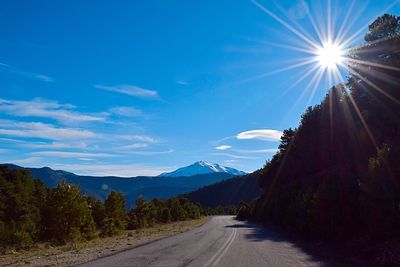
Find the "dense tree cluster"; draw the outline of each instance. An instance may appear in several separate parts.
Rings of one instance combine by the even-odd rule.
[[[330,89],[325,98],[320,104],[306,110],[297,129],[289,129],[284,131],[278,153],[262,168],[259,180],[263,193],[249,214],[248,207],[242,206],[240,210],[241,215],[252,216],[261,222],[275,224],[290,232],[311,240],[321,240],[343,242],[352,242],[356,239],[373,242],[397,239],[400,237],[400,66],[400,38],[399,33],[400,17],[384,15],[371,24],[365,38],[367,44],[351,50],[350,75],[346,84],[340,84]]]
[[[216,209],[219,206],[227,207],[232,206],[239,206],[241,202],[250,202],[259,196],[261,192],[257,182],[259,175],[259,171],[242,176],[228,179],[214,184],[208,185],[189,193],[183,196],[187,198],[192,202],[199,203],[204,207]]]
[[[194,204],[181,197],[174,197],[165,201],[156,199],[147,202],[142,196],[138,198],[134,207],[127,214],[124,196],[118,192],[112,191],[104,202],[92,197],[80,194],[79,186],[69,184],[63,181],[55,188],[49,189],[39,180],[34,180],[28,171],[24,170],[10,169],[5,166],[0,166],[0,251],[10,248],[22,248],[31,246],[34,242],[45,241],[55,242],[59,244],[72,243],[83,240],[88,240],[100,236],[111,236],[117,234],[126,229],[134,229],[153,226],[157,224],[198,218],[206,213],[199,204]]]
[[[130,211],[128,215],[129,219],[129,229],[133,229],[149,227],[159,223],[166,223],[185,220],[190,219],[196,219],[201,217],[204,212],[202,208],[199,204],[194,204],[190,202],[184,198],[173,197],[166,201],[163,201],[158,199],[154,199],[150,201],[146,201],[143,197],[139,197],[136,201],[135,207]]]

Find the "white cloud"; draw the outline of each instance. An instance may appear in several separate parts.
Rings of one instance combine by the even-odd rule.
[[[165,154],[169,154],[174,152],[174,150],[172,149],[167,149],[169,150],[159,151],[131,151],[130,154],[146,156],[160,155]]]
[[[62,142],[53,142],[49,143],[43,142],[22,142],[21,146],[37,149],[57,149],[68,148],[87,149],[88,145],[84,142],[74,141],[67,141],[69,142],[64,141]]]
[[[4,135],[8,136],[30,138],[36,138],[43,139],[60,141],[69,140],[78,140],[94,138],[96,137],[96,134],[88,130],[81,129],[77,128],[59,128],[52,125],[39,122],[18,122],[7,120],[0,120],[0,135]]]
[[[220,150],[227,150],[231,148],[231,146],[227,145],[223,145],[215,147],[215,149]]]
[[[29,154],[36,157],[50,157],[69,158],[92,158],[90,157],[97,158],[101,158],[114,157],[116,156],[112,154],[102,153],[88,153],[78,152],[58,151],[42,151],[38,152],[33,152]]]
[[[34,99],[30,101],[20,101],[12,100],[0,99],[0,111],[10,115],[21,117],[33,117],[50,118],[56,120],[61,123],[73,123],[90,122],[103,121],[106,119],[104,117],[91,115],[82,114],[71,109],[76,108],[72,105],[68,104],[61,104],[55,101],[52,101],[40,99]]]
[[[126,145],[117,147],[118,150],[128,150],[142,148],[148,147],[148,144],[144,143],[136,143],[134,144]]]
[[[10,65],[3,63],[0,62],[0,68],[12,74],[32,79],[34,79],[45,82],[54,82],[54,80],[53,78],[46,75],[32,72],[23,70],[18,68],[16,68]]]
[[[117,136],[114,136],[111,138],[123,140],[136,142],[136,141],[148,143],[156,143],[157,141],[156,139],[150,136],[144,135],[121,135]]]
[[[56,164],[49,167],[65,170],[77,174],[82,175],[105,176],[133,177],[138,176],[155,176],[160,174],[164,172],[168,172],[174,170],[170,167],[157,167],[135,164],[114,164],[98,163],[94,164],[93,163],[89,164]]]
[[[10,152],[13,150],[8,149],[4,149],[0,148],[0,154],[5,154]]]
[[[188,83],[190,82],[188,82],[184,80],[179,80],[175,82],[177,83],[177,84],[185,86],[190,84]]]
[[[3,162],[8,163],[19,165],[23,165],[23,167],[31,167],[35,166],[39,167],[43,167],[42,162],[42,158],[38,157],[28,157],[28,158],[12,160],[2,160]]]
[[[142,88],[137,86],[131,85],[123,85],[111,86],[99,85],[95,85],[95,89],[96,88],[108,91],[115,92],[128,95],[130,96],[143,97],[154,98],[158,97],[158,95],[157,91]]]
[[[260,130],[253,130],[242,132],[238,134],[237,134],[236,138],[241,140],[246,139],[254,139],[266,141],[279,141],[282,134],[283,133],[277,130],[266,129],[262,129]]]
[[[132,107],[124,107],[120,106],[122,107],[115,107],[110,109],[109,111],[114,114],[121,116],[130,117],[135,117],[140,116],[144,113],[140,110]]]
[[[34,74],[34,77],[39,80],[46,82],[54,82],[54,79],[53,78],[46,75],[40,74]]]

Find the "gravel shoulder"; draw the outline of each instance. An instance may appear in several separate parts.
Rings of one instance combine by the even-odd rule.
[[[82,243],[59,246],[53,246],[49,244],[39,244],[31,249],[24,251],[10,251],[8,254],[0,256],[0,266],[72,266],[96,259],[114,254],[146,244],[167,237],[190,230],[207,222],[209,218],[205,217],[200,219],[173,223],[161,225],[146,229],[125,231],[122,235],[117,236],[97,239]]]

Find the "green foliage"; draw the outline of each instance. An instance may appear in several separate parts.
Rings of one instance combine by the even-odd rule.
[[[368,43],[352,50],[352,57],[369,66],[352,63],[352,72],[346,84],[340,84],[331,88],[321,103],[306,110],[297,129],[289,129],[284,131],[278,153],[260,171],[259,183],[263,190],[262,196],[256,201],[252,214],[261,222],[276,224],[287,231],[307,239],[335,242],[350,241],[362,237],[377,241],[400,236],[400,213],[399,209],[400,197],[400,166],[397,162],[400,158],[400,76],[398,70],[400,66],[400,56],[399,17],[384,15],[371,24],[366,37]],[[240,217],[246,217],[247,208],[243,205],[239,210]]]
[[[137,229],[141,228],[150,227],[156,224],[164,223],[168,223],[172,221],[181,221],[189,219],[197,219],[201,217],[203,210],[201,206],[197,204],[193,204],[186,199],[181,197],[173,197],[166,201],[163,201],[158,199],[154,199],[151,201],[146,201],[141,195],[136,201],[136,205],[132,208],[128,215],[129,219],[129,229]]]
[[[16,247],[16,248],[28,246],[38,239],[39,231],[38,226],[40,223],[41,218],[39,208],[34,204],[40,201],[35,195],[37,187],[27,171],[15,170],[10,170],[4,166],[0,166],[0,238],[2,246],[9,245]]]
[[[365,36],[365,41],[369,42],[378,40],[383,38],[395,36],[399,34],[400,32],[400,17],[394,16],[395,15],[384,14],[384,15],[379,17],[370,25],[369,26],[369,31]]]
[[[58,186],[58,187],[50,191],[48,203],[47,207],[48,211],[47,228],[48,237],[56,240],[56,241],[65,243],[71,241],[75,241],[83,239],[89,239],[95,236],[95,225],[89,205],[86,198],[80,194],[78,186],[68,184],[63,180]]]
[[[127,224],[125,208],[125,200],[122,194],[118,192],[112,191],[109,195],[104,204],[105,208],[105,218],[103,223],[102,234],[104,236],[111,236],[119,233],[126,228]]]
[[[39,180],[34,180],[26,170],[12,170],[0,165],[0,254],[9,248],[18,249],[28,247],[39,241],[53,241],[57,243],[66,243],[95,238],[100,231],[102,236],[109,236],[117,234],[129,227],[131,229],[150,227],[159,223],[167,223],[173,221],[199,218],[204,212],[200,205],[191,203],[186,199],[178,197],[165,201],[157,199],[147,201],[142,197],[138,198],[135,206],[127,216],[125,208],[125,198],[121,193],[112,191],[104,202],[92,197],[80,194],[79,186],[67,184],[64,180],[55,189],[49,189]],[[174,218],[171,213],[175,214]]]
[[[91,213],[95,223],[96,223],[97,228],[100,229],[104,226],[104,221],[106,217],[105,207],[104,203],[97,199],[93,197],[89,196],[87,199],[88,204],[91,210]]]
[[[176,197],[172,197],[169,201],[168,205],[170,209],[171,213],[172,221],[181,221],[186,219],[188,215],[184,208],[183,207],[181,201]]]
[[[214,209],[220,206],[226,207],[222,214],[236,215],[236,211],[232,210],[242,202],[249,202],[256,198],[260,195],[261,191],[258,185],[258,181],[259,171],[242,176],[232,178],[213,184],[201,188],[197,190],[184,195],[184,197],[189,199],[192,203],[200,203],[204,207]]]

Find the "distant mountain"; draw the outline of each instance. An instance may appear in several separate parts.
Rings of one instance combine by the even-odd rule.
[[[233,168],[222,166],[218,164],[208,163],[210,162],[204,161],[198,161],[191,165],[184,167],[178,169],[172,172],[168,172],[160,174],[159,177],[184,177],[202,174],[224,173],[229,174],[236,176],[245,175],[246,173],[242,171],[237,170]]]
[[[105,177],[83,176],[60,170],[54,170],[48,167],[38,168],[24,168],[16,165],[6,164],[9,168],[16,169],[25,169],[29,171],[33,177],[41,180],[50,188],[56,187],[60,181],[65,180],[70,183],[76,184],[80,185],[81,192],[98,198],[104,200],[112,189],[121,192],[125,195],[127,202],[127,207],[131,207],[139,195],[143,195],[147,199],[158,198],[165,199],[175,195],[178,195],[193,191],[206,185],[212,184],[227,179],[231,178],[235,175],[223,172],[215,172],[191,176],[173,177],[161,176],[163,177],[145,177],[143,176],[128,178],[115,177],[111,176]]]
[[[237,205],[241,202],[249,202],[253,200],[261,195],[261,190],[258,184],[259,173],[257,170],[256,172],[243,176],[231,178],[223,181],[218,182],[214,184],[208,185],[189,193],[185,194],[184,197],[195,203],[200,203],[204,207],[210,208],[214,208],[218,206],[224,206]]]

